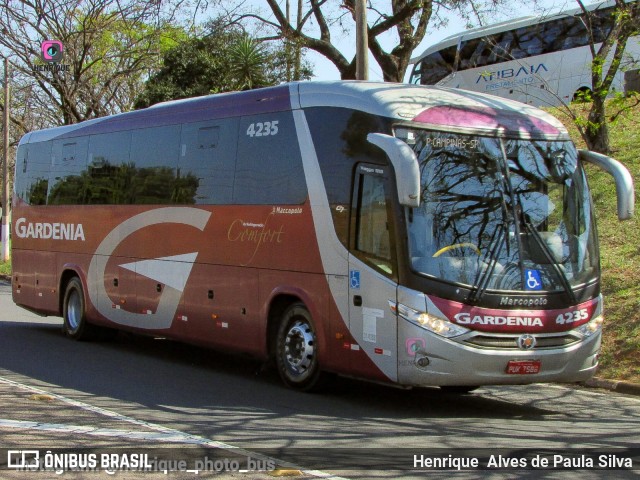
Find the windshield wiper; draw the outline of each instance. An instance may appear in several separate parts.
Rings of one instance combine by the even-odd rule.
[[[577,300],[569,282],[561,267],[555,259],[552,251],[531,222],[528,215],[524,212],[522,212],[522,220],[525,227],[528,232],[535,240],[545,257],[548,263],[551,264],[562,285],[565,292],[573,304],[577,304]]]
[[[520,228],[520,223],[517,218],[521,218],[518,209],[518,204],[511,180],[511,172],[508,163],[507,155],[504,143],[501,139],[500,144],[501,156],[497,158],[498,164],[502,170],[500,180],[503,187],[503,196],[505,192],[508,196],[511,204],[511,213],[513,217],[513,224],[515,231],[515,235],[517,242],[519,255],[518,256],[518,263],[520,271],[522,284],[523,286],[525,283],[525,271],[523,257],[524,248]]]
[[[505,243],[504,241],[506,228],[503,224],[499,224],[494,233],[489,243],[490,247],[489,256],[489,262],[485,269],[479,270],[479,271],[473,284],[477,286],[469,295],[468,300],[470,303],[474,304],[479,302],[487,289],[489,281],[497,263],[497,259]]]

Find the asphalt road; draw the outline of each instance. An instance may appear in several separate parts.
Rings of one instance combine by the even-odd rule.
[[[558,478],[640,478],[640,398],[573,386],[545,385],[482,388],[469,395],[443,394],[437,389],[402,390],[339,378],[329,391],[320,395],[294,392],[281,385],[275,371],[265,370],[253,360],[163,340],[120,334],[113,342],[75,342],[61,336],[61,319],[38,317],[12,305],[9,284],[0,285],[0,478],[30,478],[28,472],[7,470],[7,449],[21,450],[38,449],[41,455],[64,447],[83,452],[143,452],[156,459],[163,454],[169,458],[208,459],[251,458],[258,472],[192,472],[149,474],[149,478],[240,478],[263,479],[285,474],[300,478],[452,478]],[[147,478],[146,474],[119,472],[114,478]],[[85,478],[84,474],[70,472],[59,478]],[[427,469],[437,456],[443,468]],[[477,459],[479,467],[461,468]],[[542,468],[545,457],[553,468]]]

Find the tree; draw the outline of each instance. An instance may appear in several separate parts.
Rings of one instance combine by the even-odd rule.
[[[613,17],[612,26],[609,31],[602,32],[597,11],[588,11],[581,0],[576,0],[583,12],[584,23],[590,39],[589,45],[592,57],[591,74],[592,91],[585,92],[586,99],[592,102],[586,119],[578,117],[573,111],[569,110],[587,146],[591,150],[605,154],[610,153],[608,126],[609,121],[606,111],[606,98],[610,94],[613,81],[623,62],[625,49],[629,38],[640,33],[640,5],[636,2],[626,3],[622,0],[615,0],[616,8]],[[601,40],[600,46],[596,48]]]
[[[381,67],[385,81],[401,81],[408,66],[411,54],[424,36],[432,11],[431,0],[416,1],[406,0],[392,1],[392,15],[377,14],[378,20],[368,28],[369,49]],[[326,0],[311,0],[309,10],[303,16],[304,20],[295,27],[290,23],[282,11],[276,0],[266,0],[277,22],[277,28],[283,37],[299,43],[323,55],[336,66],[342,79],[355,79],[356,68],[355,55],[350,61],[332,42],[332,35],[330,24],[335,21],[328,17],[330,14]],[[391,30],[395,29],[400,39],[399,44],[389,53],[385,52],[378,40],[378,36]],[[312,16],[319,28],[318,39],[303,32],[307,22]],[[341,7],[347,11],[353,20],[355,16],[355,0],[344,0]]]
[[[142,108],[163,101],[238,90],[243,90],[274,85],[286,80],[287,61],[286,49],[268,46],[251,38],[239,26],[226,24],[223,20],[219,19],[209,23],[206,35],[200,38],[190,38],[167,52],[163,57],[162,67],[146,82],[144,90],[135,101],[135,108]],[[303,68],[303,78],[309,79],[312,75],[308,65]]]
[[[270,84],[265,71],[264,67],[268,59],[268,55],[263,46],[251,38],[247,35],[237,40],[231,47],[229,53],[230,67],[230,71],[239,90],[246,90]]]
[[[425,36],[428,26],[446,22],[440,15],[440,8],[467,18],[474,15],[478,21],[483,17],[485,11],[493,11],[502,4],[502,0],[484,0],[469,2],[462,0],[446,0],[442,2],[435,2],[431,0],[391,0],[387,2],[368,2],[368,39],[369,49],[382,71],[385,81],[402,82],[409,64],[412,53]],[[275,34],[272,38],[281,38],[317,52],[324,56],[336,66],[342,79],[354,79],[356,72],[355,55],[350,59],[341,52],[339,46],[340,40],[333,40],[334,30],[353,31],[355,19],[355,0],[342,0],[335,9],[335,3],[327,0],[310,0],[308,10],[298,15],[295,27],[282,9],[277,0],[265,0],[275,19],[274,21],[255,13],[245,13],[236,15],[239,21],[256,19],[265,27],[273,29]],[[381,37],[392,34],[398,38],[398,44],[389,52],[385,51],[381,43]]]
[[[10,59],[15,76],[14,81],[28,97],[28,101],[42,118],[40,122],[49,125],[76,123],[88,119],[128,110],[150,69],[154,68],[159,58],[159,53],[183,34],[182,30],[171,25],[169,16],[160,9],[158,2],[139,2],[123,0],[26,0],[22,1],[2,0],[0,4],[0,48]],[[40,48],[44,40],[58,40],[64,47],[63,57],[57,66],[45,65]]]

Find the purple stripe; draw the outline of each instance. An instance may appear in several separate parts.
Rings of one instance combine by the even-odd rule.
[[[527,134],[533,136],[542,134],[547,135],[557,135],[561,133],[555,126],[539,118],[529,116],[519,112],[506,110],[498,110],[488,107],[468,107],[446,106],[442,105],[429,108],[412,119],[417,122],[446,126],[466,128],[503,129],[508,133]]]
[[[268,88],[207,96],[185,102],[135,111],[111,117],[106,117],[102,120],[93,124],[73,130],[57,138],[73,137],[140,128],[186,123],[273,112],[291,110],[290,94],[288,85]]]

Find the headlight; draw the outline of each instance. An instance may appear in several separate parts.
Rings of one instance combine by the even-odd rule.
[[[575,329],[575,330],[581,334],[586,338],[599,331],[602,329],[603,320],[604,320],[602,315],[598,315],[591,320],[587,323]]]
[[[399,303],[395,304],[389,302],[392,310],[410,322],[432,332],[447,338],[458,336],[468,331],[467,328],[457,325],[445,319],[423,312],[418,311]]]

